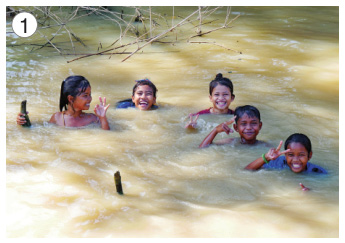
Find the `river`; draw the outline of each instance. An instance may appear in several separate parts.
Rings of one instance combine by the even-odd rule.
[[[127,55],[94,56],[67,63],[78,56],[59,55],[54,48],[48,47],[31,52],[32,46],[22,43],[37,43],[41,36],[37,33],[25,40],[7,32],[6,66],[6,237],[269,237],[339,237],[339,7],[232,7],[231,18],[241,15],[229,28],[215,31],[203,37],[193,38],[194,41],[217,43],[190,43],[182,40],[173,45],[154,43],[121,63]],[[302,132],[310,137],[313,148],[313,162],[327,169],[329,173],[323,176],[295,174],[288,170],[279,171],[263,170],[253,172],[244,170],[245,166],[265,152],[268,148],[224,145],[199,149],[198,146],[213,127],[229,118],[222,116],[200,116],[198,131],[190,132],[184,128],[189,113],[210,107],[208,85],[218,72],[232,80],[236,97],[230,108],[248,104],[256,106],[260,110],[263,126],[257,138],[277,146],[280,140],[285,140],[291,133]],[[72,74],[84,75],[91,83],[93,99],[91,113],[100,95],[106,97],[111,106],[106,114],[112,131],[105,131],[93,126],[79,129],[57,127],[48,123],[52,114],[58,111],[61,80]],[[71,22],[70,27],[87,46],[75,42],[78,52],[95,52],[100,41],[104,50],[115,40],[118,32],[113,22],[90,16]],[[148,112],[115,109],[115,102],[130,97],[135,80],[148,77],[158,87],[157,100],[160,109]],[[32,125],[29,129],[16,126],[15,119],[25,98]],[[201,29],[205,31],[221,26],[227,10],[223,8],[208,18],[214,21]],[[124,195],[117,195],[113,175],[117,170],[121,172]],[[176,24],[181,18],[171,19],[172,7],[152,8]],[[186,17],[197,7],[174,8],[176,15]],[[313,189],[307,192],[300,190],[299,182]],[[7,31],[11,32],[11,18],[7,18]],[[68,40],[65,47],[74,53]],[[184,25],[184,30],[191,29],[192,25]],[[217,139],[228,135],[217,135]],[[229,136],[238,137],[236,132]]]

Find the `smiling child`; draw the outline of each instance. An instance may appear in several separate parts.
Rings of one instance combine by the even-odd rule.
[[[240,143],[243,144],[255,145],[260,143],[265,144],[265,142],[257,140],[257,136],[262,128],[262,124],[259,111],[256,107],[248,105],[244,105],[246,106],[241,106],[236,108],[234,113],[234,117],[228,121],[220,124],[210,132],[199,146],[201,148],[205,147],[213,143],[219,145],[226,144],[234,142],[237,138],[227,138],[213,142],[214,139],[218,133],[224,132],[227,134],[235,132],[228,126],[235,122],[233,126],[234,130],[238,132],[240,136]]]
[[[68,76],[61,84],[60,103],[60,111],[53,114],[49,122],[56,124],[60,126],[71,127],[80,127],[88,125],[92,123],[99,123],[104,130],[110,130],[106,114],[109,105],[106,106],[106,98],[104,98],[104,102],[99,96],[100,104],[95,105],[94,112],[95,114],[82,112],[85,110],[89,110],[92,99],[91,92],[91,86],[88,80],[82,76],[78,75]],[[19,113],[17,117],[17,124],[20,125],[25,124],[25,119],[22,113]]]
[[[116,108],[123,109],[131,107],[134,107],[144,111],[156,109],[159,107],[155,105],[156,101],[156,92],[158,91],[155,85],[148,79],[143,79],[141,80],[137,80],[135,85],[134,85],[132,94],[132,98],[130,99],[123,100],[118,102]]]
[[[261,168],[269,169],[267,168],[281,169],[288,168],[295,173],[308,172],[320,173],[327,174],[327,171],[323,168],[309,162],[312,156],[312,152],[311,141],[305,134],[296,133],[289,136],[285,142],[284,149],[285,147],[285,151],[279,152],[283,142],[282,140],[277,148],[271,148],[268,152],[245,167],[245,169],[252,170],[257,170]],[[282,155],[285,154],[285,156]]]
[[[190,120],[185,127],[186,128],[196,129],[197,121],[199,115],[210,114],[234,114],[234,111],[229,108],[230,104],[234,101],[235,97],[233,93],[233,85],[230,79],[226,78],[220,73],[218,73],[215,79],[210,82],[209,87],[209,94],[210,94],[209,98],[213,105],[214,106],[204,110],[202,110],[196,113],[189,115]],[[192,119],[195,117],[195,120]]]

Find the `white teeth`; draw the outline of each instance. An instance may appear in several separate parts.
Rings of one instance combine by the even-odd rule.
[[[223,106],[226,105],[226,102],[217,102],[217,105]]]
[[[147,101],[141,100],[139,102],[140,106],[142,104],[147,105],[149,103]]]
[[[295,168],[300,168],[302,166],[299,164],[294,164],[293,162],[292,167]]]

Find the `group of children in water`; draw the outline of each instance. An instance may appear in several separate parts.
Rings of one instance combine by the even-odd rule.
[[[262,124],[259,110],[255,107],[250,105],[240,106],[233,110],[228,107],[235,98],[233,85],[230,79],[226,78],[221,74],[217,74],[215,79],[211,81],[209,86],[210,100],[214,106],[189,115],[190,121],[185,125],[186,129],[197,129],[197,121],[200,115],[209,114],[229,114],[234,116],[231,119],[216,126],[205,138],[199,146],[201,148],[209,146],[211,144],[221,144],[234,143],[237,138],[227,138],[215,142],[213,141],[218,134],[224,132],[228,134],[238,131],[240,138],[236,140],[241,144],[255,145],[263,142],[257,140],[257,136],[261,130]],[[91,84],[82,76],[70,76],[63,81],[61,86],[60,103],[60,111],[53,114],[49,122],[60,126],[73,127],[80,127],[95,123],[100,124],[101,128],[106,130],[110,129],[106,115],[109,105],[106,105],[106,98],[99,97],[100,103],[95,106],[94,110],[94,114],[83,112],[89,110],[92,99],[91,94]],[[309,162],[312,156],[312,148],[310,140],[306,135],[299,133],[295,133],[288,137],[284,145],[284,151],[280,151],[283,141],[281,141],[277,148],[272,148],[261,156],[245,167],[245,169],[252,170],[257,170],[261,168],[269,168],[282,169],[287,168],[296,173],[304,172],[327,173],[325,169]],[[116,108],[122,109],[131,107],[145,111],[157,109],[156,98],[157,88],[149,79],[137,80],[133,88],[132,94],[132,98],[118,102]],[[26,121],[23,114],[19,113],[17,117],[17,125],[23,125]],[[303,190],[308,189],[301,185]],[[229,126],[233,124],[233,129]]]

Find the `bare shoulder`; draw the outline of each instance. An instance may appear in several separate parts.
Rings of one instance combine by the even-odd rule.
[[[61,119],[59,119],[61,116],[62,112],[58,112],[54,113],[51,117],[49,121],[49,123],[52,123],[57,124],[57,121]]]

